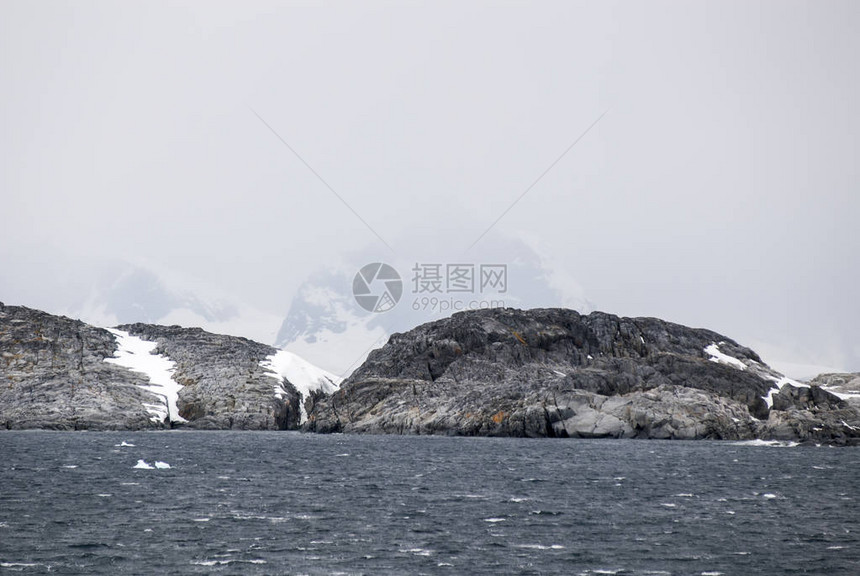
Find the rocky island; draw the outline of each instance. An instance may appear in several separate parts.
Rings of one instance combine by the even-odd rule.
[[[755,352],[722,335],[703,329],[694,329],[653,318],[623,318],[600,312],[584,315],[566,309],[493,309],[458,313],[449,318],[426,324],[403,334],[395,334],[344,382],[339,391],[315,404],[304,430],[318,432],[472,435],[540,437],[778,440],[839,444],[860,444],[860,411],[854,402],[860,397],[853,388],[829,392],[830,380],[809,385],[791,380],[767,366]]]
[[[0,427],[10,429],[36,429],[81,430],[189,428],[267,430],[296,429],[302,422],[315,397],[336,390],[339,380],[287,352],[243,338],[213,334],[199,329],[131,323],[109,331],[75,320],[19,306],[0,305]]]
[[[497,309],[465,312],[394,335],[344,382],[288,352],[241,337],[214,334],[195,328],[134,323],[107,329],[24,307],[0,305],[0,428],[78,430],[189,428],[359,433],[512,436],[531,437],[773,440],[860,445],[860,376],[848,374],[824,374],[807,384],[788,379],[765,364],[755,352],[722,335],[653,318],[624,318],[600,312],[583,315],[568,309]]]

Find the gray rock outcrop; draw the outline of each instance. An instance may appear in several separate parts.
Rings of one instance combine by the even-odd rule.
[[[156,419],[147,406],[166,405],[165,396],[144,389],[152,384],[147,375],[104,360],[113,358],[118,350],[117,338],[107,330],[91,326],[83,322],[19,306],[6,306],[0,303],[0,427],[11,429],[56,429],[60,430],[153,429],[181,426],[209,429],[250,429],[259,430],[296,429],[300,423],[300,399],[311,409],[315,396],[302,399],[294,385],[285,379],[274,378],[260,364],[277,349],[242,338],[212,334],[199,329],[139,324],[118,327],[132,335],[157,343],[154,351],[175,362],[174,380],[181,385],[177,406],[179,413],[187,422]]]
[[[336,388],[330,380],[322,387],[288,381],[293,360],[289,356],[277,378],[265,362],[277,349],[243,338],[212,334],[199,329],[141,324],[120,325],[119,329],[153,344],[153,352],[172,362],[172,379],[178,386],[174,420],[153,416],[153,405],[167,413],[167,396],[151,392],[152,380],[117,360],[120,340],[111,332],[73,319],[0,303],[0,427],[56,429],[154,429],[179,426],[207,429],[297,429],[305,412],[309,414],[303,430],[318,432],[692,439],[766,439],[838,444],[860,444],[860,374],[824,374],[806,385],[788,380],[764,364],[754,351],[712,331],[686,327],[652,318],[623,318],[598,312],[587,315],[560,309],[519,310],[501,309],[466,312],[392,336],[331,397],[314,390]]]
[[[808,383],[812,386],[818,386],[842,398],[852,405],[860,407],[860,373],[826,373],[817,376]]]
[[[113,355],[116,348],[115,338],[110,332],[90,326],[82,322],[23,307],[5,306],[0,303],[0,428],[33,428],[67,430],[84,429],[106,430],[111,429],[138,429],[159,428],[164,425],[152,422],[144,404],[160,400],[140,387],[148,383],[146,376],[103,361]]]
[[[275,348],[245,338],[214,334],[201,329],[143,324],[131,324],[117,327],[139,338],[158,343],[155,352],[166,356],[176,363],[174,378],[181,386],[177,403],[179,415],[188,421],[185,426],[204,429],[237,429],[260,430],[295,429],[299,424],[299,395],[293,386],[283,384],[286,394],[281,398],[275,397],[274,388],[278,381],[267,374],[260,363],[276,352]]]
[[[304,429],[319,432],[580,437],[709,439],[776,439],[842,444],[860,442],[860,412],[820,387],[795,387],[762,362],[755,352],[713,331],[691,328],[651,318],[623,318],[599,312],[583,316],[572,310],[552,309],[529,310],[497,309],[463,312],[392,337],[384,347],[371,353],[367,361],[331,396],[317,402]]]

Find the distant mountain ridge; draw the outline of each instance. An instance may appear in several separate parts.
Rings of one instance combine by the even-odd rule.
[[[211,332],[239,335],[269,344],[273,342],[281,317],[258,309],[193,278],[187,278],[170,271],[158,270],[142,265],[114,261],[106,264],[103,270],[94,276],[91,287],[58,312],[101,327],[140,322],[153,324],[201,327]]]
[[[449,316],[455,309],[428,308],[421,305],[421,297],[432,297],[449,303],[455,300],[460,304],[498,302],[492,305],[527,308],[562,304],[584,312],[594,308],[574,279],[566,277],[559,281],[550,263],[525,241],[516,238],[496,237],[478,254],[472,255],[471,262],[480,271],[481,264],[505,262],[503,267],[506,279],[504,292],[480,292],[480,282],[463,292],[446,292],[447,285],[439,286],[436,292],[416,292],[415,269],[421,263],[435,262],[444,276],[447,264],[461,261],[460,248],[448,254],[454,261],[443,258],[407,259],[385,254],[384,262],[397,270],[403,283],[402,297],[394,307],[382,313],[369,312],[357,304],[353,292],[356,274],[363,265],[379,261],[379,254],[352,254],[348,262],[330,263],[307,277],[291,300],[290,306],[274,341],[276,347],[294,351],[303,357],[345,377],[364,361],[370,351],[384,343],[390,334],[406,331],[418,325]]]

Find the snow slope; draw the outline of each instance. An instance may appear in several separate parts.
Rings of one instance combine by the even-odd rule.
[[[113,358],[106,358],[105,362],[112,363],[146,375],[149,379],[150,385],[141,387],[165,399],[163,404],[144,404],[150,414],[152,422],[185,422],[185,419],[179,416],[177,405],[178,393],[181,386],[173,378],[175,363],[165,356],[152,353],[157,346],[156,342],[147,341],[131,335],[127,332],[115,329],[108,329],[116,338],[118,349]]]
[[[747,366],[740,360],[721,352],[717,343],[712,343],[703,350],[710,355],[710,361],[725,364],[736,368],[740,370],[746,370]]]
[[[750,367],[760,378],[774,382],[773,386],[763,398],[769,408],[773,408],[773,394],[779,392],[786,384],[795,387],[808,387],[810,386],[787,377],[776,371],[768,368],[754,361],[749,360],[746,363],[739,359],[724,353],[719,349],[719,345],[715,342],[703,349],[710,357],[710,361],[731,366],[739,370],[746,370]]]
[[[279,350],[274,354],[267,357],[260,365],[267,370],[267,375],[278,380],[274,387],[274,393],[277,398],[281,398],[287,393],[283,386],[283,380],[289,381],[301,396],[299,404],[300,412],[300,423],[304,423],[307,419],[307,415],[304,405],[304,401],[312,392],[320,391],[326,394],[330,394],[338,390],[342,379],[310,363],[293,353],[285,350]]]
[[[802,387],[809,388],[809,385],[799,382],[784,376],[780,377],[774,376],[769,377],[765,375],[765,378],[773,381],[774,385],[768,392],[764,399],[769,409],[773,407],[773,394],[779,392],[786,384],[794,387]]]

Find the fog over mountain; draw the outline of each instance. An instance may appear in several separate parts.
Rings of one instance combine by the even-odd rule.
[[[51,299],[51,310],[104,327],[137,322],[199,326],[211,331],[243,336],[291,350],[338,374],[347,374],[361,363],[372,348],[382,345],[390,334],[409,330],[419,324],[446,316],[463,309],[506,306],[525,308],[563,305],[587,312],[594,308],[575,281],[560,281],[550,263],[524,241],[493,233],[485,247],[476,248],[466,264],[478,273],[481,265],[501,266],[506,282],[503,293],[496,289],[482,292],[478,278],[468,290],[448,291],[445,275],[448,265],[464,265],[461,253],[441,241],[429,249],[413,246],[405,239],[397,244],[417,258],[389,254],[384,261],[397,270],[403,290],[400,300],[392,309],[382,313],[369,312],[358,305],[353,293],[353,283],[359,269],[385,255],[369,249],[346,252],[338,259],[322,263],[305,278],[294,294],[285,294],[280,307],[264,310],[192,277],[145,262],[108,261],[85,272],[91,276],[89,283],[80,278],[69,284],[80,288],[61,291]],[[440,268],[441,277],[436,291],[419,291],[416,287],[416,265]]]
[[[527,308],[564,305],[587,313],[593,309],[580,286],[573,280],[560,281],[550,263],[524,241],[493,234],[490,241],[464,258],[462,253],[444,245],[444,239],[431,248],[412,247],[406,254],[422,254],[426,256],[411,259],[397,254],[382,260],[398,272],[403,291],[396,305],[385,312],[369,312],[357,304],[353,291],[356,273],[365,265],[377,261],[372,251],[351,253],[339,263],[322,267],[304,282],[293,299],[274,345],[289,349],[315,363],[339,374],[346,375],[361,363],[371,349],[383,345],[390,334],[407,331],[420,324],[450,315],[456,311],[492,307],[510,307]],[[498,267],[506,282],[505,287],[481,287],[481,265]],[[456,269],[465,270],[467,283],[459,286],[449,282]],[[438,271],[440,275],[436,283],[428,286],[426,273],[434,274]],[[397,246],[409,247],[409,242],[405,240]],[[383,289],[376,283],[375,292]]]
[[[412,310],[411,269],[416,263],[508,265],[508,307],[569,306],[629,316],[650,316],[730,334],[794,378],[829,370],[860,371],[857,217],[860,213],[858,133],[860,14],[854,2],[594,3],[550,2],[516,5],[481,2],[396,6],[372,2],[326,5],[286,3],[80,4],[5,2],[0,11],[0,206],[0,301],[83,317],[99,325],[139,321],[195,325],[287,346],[340,374],[378,340],[440,315]],[[351,280],[361,265],[389,262],[403,277],[404,297],[389,313],[366,313],[353,300]]]

